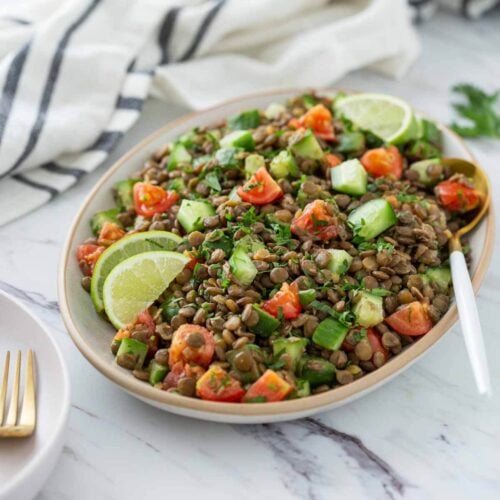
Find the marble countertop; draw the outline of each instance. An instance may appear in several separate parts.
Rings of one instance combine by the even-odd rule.
[[[18,297],[49,325],[67,360],[72,382],[72,407],[63,455],[37,500],[154,498],[255,499],[295,499],[330,500],[334,498],[371,499],[425,498],[484,499],[500,498],[500,366],[497,360],[500,349],[496,310],[500,305],[500,249],[497,245],[491,267],[477,298],[487,346],[495,396],[489,400],[477,396],[459,328],[455,326],[431,352],[392,382],[354,403],[322,415],[289,423],[245,426],[207,423],[171,415],[148,406],[128,395],[103,377],[79,354],[62,324],[57,305],[56,274],[62,244],[70,224],[82,200],[107,167],[137,141],[186,110],[150,100],[139,123],[130,132],[104,166],[85,178],[74,188],[37,211],[0,229],[0,288]],[[500,77],[500,13],[498,9],[479,23],[469,23],[442,13],[420,28],[424,52],[404,80],[394,81],[364,70],[351,74],[338,83],[343,87],[392,93],[407,99],[417,108],[445,122],[451,121],[449,88],[455,82],[474,81],[489,89],[497,88]],[[490,175],[497,195],[500,191],[500,178],[495,171],[500,164],[500,142],[478,141],[469,144]],[[495,201],[498,214],[500,196]]]

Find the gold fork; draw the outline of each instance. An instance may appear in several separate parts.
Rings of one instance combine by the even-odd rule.
[[[26,437],[31,435],[34,431],[36,423],[36,408],[35,387],[33,363],[33,352],[29,349],[26,367],[26,376],[23,401],[20,415],[19,411],[20,382],[21,368],[21,352],[18,350],[14,374],[14,380],[9,408],[6,418],[4,423],[4,415],[6,404],[10,359],[10,352],[6,352],[3,374],[0,391],[0,438],[7,437]]]

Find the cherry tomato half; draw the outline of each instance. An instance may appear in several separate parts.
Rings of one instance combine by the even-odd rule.
[[[292,391],[293,387],[274,371],[269,368],[247,391],[243,399],[244,402],[274,402],[282,400]]]
[[[452,212],[466,212],[474,209],[479,205],[481,200],[480,195],[476,190],[458,181],[452,180],[447,180],[438,184],[435,188],[435,193],[438,199],[439,203]]]
[[[226,402],[240,402],[245,393],[239,381],[229,375],[225,370],[218,366],[213,366],[196,382],[196,393],[201,399],[213,401]]]
[[[274,296],[263,304],[263,309],[273,316],[278,317],[280,309],[285,319],[294,319],[298,317],[302,311],[302,307],[300,303],[297,283],[293,283],[290,285],[285,282],[279,291],[274,294]]]
[[[315,236],[323,241],[327,241],[337,236],[337,219],[329,213],[327,203],[322,200],[316,200],[306,205],[301,214],[295,216],[291,224],[291,231],[297,235],[310,235]]]
[[[82,272],[87,275],[91,276],[94,268],[98,259],[107,247],[99,245],[91,244],[84,244],[77,247],[77,259],[80,265]]]
[[[146,217],[151,217],[156,214],[165,212],[179,200],[179,194],[174,191],[166,191],[161,187],[141,182],[139,182],[134,185],[133,191],[135,211],[139,215]]]
[[[210,331],[203,327],[197,325],[187,324],[183,324],[174,332],[170,349],[169,350],[169,366],[172,367],[179,362],[188,363],[195,363],[204,366],[208,366],[212,360],[215,348],[215,343],[213,335]]]
[[[385,319],[385,321],[392,329],[401,334],[412,336],[418,336],[426,334],[432,327],[432,322],[428,315],[426,307],[421,302],[415,301],[403,306]]]
[[[265,167],[260,167],[243,186],[238,188],[237,193],[242,200],[257,205],[269,204],[283,196],[283,191],[277,182],[270,176]]]
[[[111,222],[105,222],[102,227],[99,233],[98,241],[98,245],[109,246],[123,237],[126,233],[122,228],[115,223]]]
[[[298,119],[294,119],[290,120],[289,125],[294,128],[308,128],[312,130],[316,136],[327,141],[331,141],[335,140],[335,136],[334,131],[331,112],[322,104],[318,104],[310,109],[302,116]]]
[[[368,150],[364,153],[360,160],[367,172],[374,177],[392,176],[396,179],[400,179],[403,171],[403,159],[397,147],[392,146]]]

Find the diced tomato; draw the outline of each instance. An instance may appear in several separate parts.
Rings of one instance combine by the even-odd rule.
[[[173,367],[178,362],[198,364],[204,366],[208,366],[212,360],[215,348],[215,343],[213,335],[210,331],[203,327],[197,325],[187,324],[183,324],[174,332],[170,349],[169,350],[169,366]],[[200,347],[193,347],[188,344],[187,339],[192,334],[197,334],[201,336]]]
[[[180,379],[185,375],[184,365],[181,361],[171,366],[170,370],[164,380],[163,385],[163,390],[167,390],[172,388],[176,388]]]
[[[394,209],[398,209],[400,207],[400,203],[396,196],[392,195],[386,195],[388,196],[384,196],[384,197],[391,205]]]
[[[426,334],[432,327],[432,322],[428,315],[426,307],[421,302],[415,301],[401,307],[389,316],[385,318],[385,321],[392,329],[401,334],[412,336],[417,336]]]
[[[246,402],[275,402],[283,400],[292,391],[293,387],[274,371],[269,368],[255,383],[251,385],[244,396],[243,401]]]
[[[156,214],[165,212],[170,208],[178,201],[180,197],[178,193],[174,191],[166,191],[161,187],[141,182],[139,182],[134,185],[133,191],[135,212],[139,215],[146,217],[151,217]]]
[[[102,227],[99,234],[98,240],[98,244],[104,246],[109,246],[123,237],[126,233],[122,228],[115,223],[111,222],[105,222]]]
[[[475,209],[480,204],[481,200],[480,194],[475,189],[468,186],[461,182],[454,180],[447,180],[439,183],[435,188],[435,193],[440,204],[450,211],[455,212],[466,212]]]
[[[331,153],[327,153],[325,156],[326,162],[327,160],[328,168],[330,168],[335,167],[342,163],[342,160],[336,155]]]
[[[225,370],[218,366],[213,366],[196,382],[196,392],[199,397],[204,400],[223,402],[240,402],[245,393],[239,381],[228,374]]]
[[[297,235],[310,235],[315,236],[323,241],[327,241],[336,237],[338,233],[337,226],[337,219],[328,212],[328,206],[326,202],[322,200],[315,200],[307,205],[299,215],[296,214],[291,225],[291,231]]]
[[[192,251],[186,250],[185,252],[184,250],[184,255],[191,259],[190,260],[185,266],[185,268],[189,269],[192,271],[198,262],[197,258],[194,255]]]
[[[86,270],[84,266],[80,266],[82,270],[86,275],[91,276],[96,263],[99,257],[107,247],[99,245],[91,244],[82,244],[77,247],[77,259],[79,263],[85,262],[88,267]]]
[[[378,177],[391,176],[396,179],[400,179],[403,172],[403,158],[397,147],[393,146],[370,149],[364,153],[360,160],[367,172],[374,177]]]
[[[158,336],[156,333],[156,324],[148,310],[147,309],[139,313],[135,324],[140,324],[145,325],[148,329],[149,336],[148,343],[149,348],[148,352],[148,356],[153,356],[158,349],[158,345],[159,341]]]
[[[260,167],[244,185],[238,188],[237,193],[242,200],[253,204],[254,205],[262,205],[270,203],[282,197],[283,195],[283,191],[277,182],[270,176],[265,167]]]
[[[367,338],[374,354],[378,352],[382,353],[386,362],[389,357],[389,353],[383,346],[380,339],[380,335],[372,328],[367,328]]]
[[[270,299],[263,304],[263,309],[273,316],[278,317],[280,309],[285,319],[295,319],[300,315],[302,308],[299,298],[298,290],[298,286],[295,282],[290,285],[286,282],[282,284],[281,289]]]
[[[335,136],[334,131],[331,112],[322,104],[318,104],[307,111],[303,116],[298,119],[291,119],[288,125],[293,128],[310,128],[316,136],[327,141],[331,141],[335,140]]]

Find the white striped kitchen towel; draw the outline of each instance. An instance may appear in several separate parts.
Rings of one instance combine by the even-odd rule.
[[[177,99],[192,107],[200,108],[246,92],[293,85],[320,87],[329,84],[351,70],[368,65],[393,76],[401,75],[417,55],[418,45],[404,0],[208,0],[3,0],[0,4],[0,225],[33,210],[76,183],[80,177],[103,162],[120,139],[138,118],[143,102],[150,92],[164,99]]]

